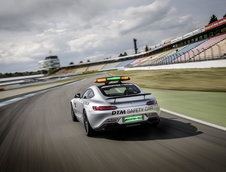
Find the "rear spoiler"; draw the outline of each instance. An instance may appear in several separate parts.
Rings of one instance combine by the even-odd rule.
[[[145,96],[150,95],[152,94],[150,93],[141,93],[143,94],[138,94],[126,95],[113,97],[107,98],[107,100],[112,99],[114,99],[114,104],[116,101],[116,99],[121,98],[125,98],[139,96],[144,96],[144,100],[145,98]]]

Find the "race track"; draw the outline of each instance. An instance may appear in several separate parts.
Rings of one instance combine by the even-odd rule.
[[[76,92],[81,92],[90,85],[93,85],[93,78],[90,78],[34,96],[0,108],[0,172],[41,172],[45,171],[50,172],[78,172],[83,171],[102,172],[131,172],[135,171],[139,172],[148,171],[174,171],[213,171],[215,172],[226,171],[226,132],[187,120],[165,113],[161,113],[161,123],[157,128],[133,127],[117,131],[99,133],[96,137],[92,138],[85,136],[84,128],[81,123],[72,122],[69,102]]]

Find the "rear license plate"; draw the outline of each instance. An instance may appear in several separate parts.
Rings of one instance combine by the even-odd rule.
[[[143,119],[143,115],[137,115],[135,116],[124,117],[123,119],[124,123],[134,122],[138,121],[142,121]]]

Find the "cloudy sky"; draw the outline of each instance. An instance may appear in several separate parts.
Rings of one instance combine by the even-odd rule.
[[[58,55],[62,65],[67,65],[71,62],[77,63],[81,60],[86,61],[87,59],[93,61],[110,57],[115,57],[119,54],[125,51],[131,55],[133,47],[132,39],[137,37],[138,43],[139,51],[143,51],[145,45],[154,45],[189,32],[207,24],[211,15],[215,13],[219,19],[225,14],[226,0],[129,0],[0,0],[0,73],[27,71],[34,71],[38,70],[38,61],[43,59],[49,55]]]

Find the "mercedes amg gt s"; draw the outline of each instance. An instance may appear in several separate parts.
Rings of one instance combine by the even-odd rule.
[[[137,85],[130,83],[125,83],[123,82],[131,79],[126,76],[111,76],[113,77],[97,78],[96,81],[97,84],[90,87],[85,91],[83,95],[78,92],[71,101],[71,113],[73,121],[79,121],[84,124],[85,131],[87,136],[93,136],[96,131],[111,128],[118,126],[127,126],[137,124],[147,123],[151,124],[155,126],[159,124],[160,120],[159,116],[160,108],[155,97],[149,93],[143,92]]]

